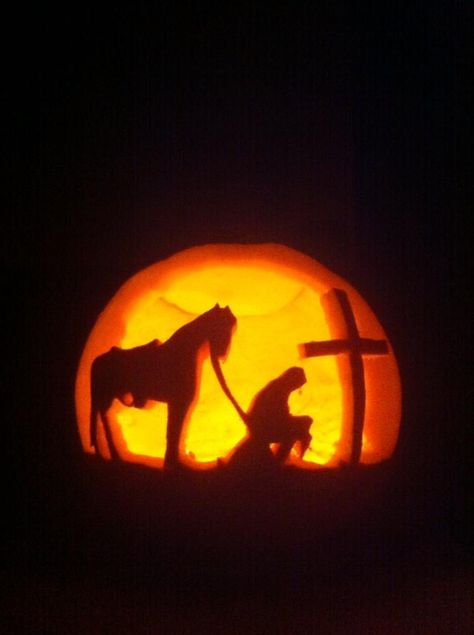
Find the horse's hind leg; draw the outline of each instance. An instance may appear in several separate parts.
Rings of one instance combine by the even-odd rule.
[[[120,458],[115,445],[112,433],[110,426],[110,423],[107,416],[107,412],[105,410],[101,410],[100,413],[108,446],[112,460],[119,460]]]
[[[165,469],[175,469],[181,467],[179,455],[181,434],[186,417],[191,401],[186,399],[186,401],[174,402],[168,404],[167,437],[167,444],[164,463]]]

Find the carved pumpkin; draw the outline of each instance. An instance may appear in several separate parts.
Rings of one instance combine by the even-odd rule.
[[[228,355],[222,366],[228,385],[245,412],[256,394],[271,380],[293,366],[303,368],[308,382],[291,394],[289,402],[291,413],[312,416],[311,443],[302,460],[293,452],[287,460],[302,467],[338,466],[341,461],[351,463],[375,463],[390,457],[397,441],[401,409],[401,389],[396,359],[382,327],[368,305],[349,284],[309,257],[281,245],[222,245],[197,247],[181,252],[138,273],[122,286],[100,315],[89,337],[81,358],[76,381],[76,411],[81,442],[86,453],[96,451],[90,444],[90,377],[93,360],[114,347],[129,349],[157,339],[163,343],[180,328],[218,303],[223,307],[228,306],[238,320]],[[180,444],[181,460],[196,468],[214,467],[218,459],[227,460],[246,434],[246,427],[220,386],[208,357],[202,362],[199,386]],[[166,447],[167,405],[152,400],[139,406],[125,399],[113,401],[109,413],[112,433],[120,459],[162,468]],[[103,428],[99,423],[97,450],[105,459],[111,457]]]

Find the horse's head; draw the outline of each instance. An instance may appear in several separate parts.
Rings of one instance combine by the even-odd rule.
[[[215,358],[224,358],[227,354],[229,349],[233,331],[235,328],[237,321],[235,317],[228,306],[222,308],[217,304],[208,312],[209,318],[209,340],[211,356]]]

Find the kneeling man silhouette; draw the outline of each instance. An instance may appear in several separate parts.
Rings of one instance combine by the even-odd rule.
[[[303,369],[298,367],[291,367],[279,376],[268,383],[254,398],[246,415],[245,419],[249,434],[248,438],[239,447],[230,460],[235,465],[242,462],[257,461],[271,462],[281,466],[287,459],[296,442],[299,446],[299,458],[303,457],[312,439],[309,429],[313,421],[310,416],[295,416],[290,413],[288,402],[290,393],[306,384],[306,377]],[[274,454],[269,447],[273,444],[279,444]]]

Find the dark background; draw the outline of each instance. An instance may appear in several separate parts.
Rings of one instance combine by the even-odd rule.
[[[467,312],[470,276],[465,223],[468,199],[468,85],[472,10],[467,2],[454,2],[366,13],[340,6],[329,15],[314,11],[240,10],[229,16],[193,9],[178,17],[166,8],[152,15],[112,10],[106,16],[83,10],[50,18],[40,13],[10,20],[4,79],[8,115],[4,117],[6,200],[2,237],[5,333],[5,527],[3,576],[7,622],[12,632],[181,632],[346,632],[465,632],[469,631],[470,529],[468,486],[471,417],[468,409],[471,327]],[[135,468],[114,469],[83,456],[75,429],[73,387],[79,356],[96,317],[119,286],[135,272],[183,248],[210,242],[279,242],[308,253],[355,286],[376,312],[392,343],[399,362],[403,388],[403,418],[399,445],[392,462],[368,473],[225,481],[203,475],[176,480]]]

